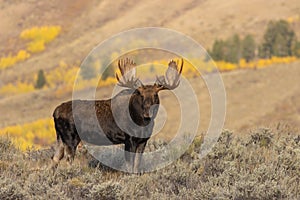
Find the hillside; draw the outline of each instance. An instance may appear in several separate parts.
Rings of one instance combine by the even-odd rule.
[[[64,61],[68,63],[80,63],[87,54],[95,45],[108,38],[112,35],[131,28],[150,26],[157,26],[169,28],[179,31],[190,36],[207,48],[211,47],[213,41],[218,38],[225,38],[234,33],[238,33],[242,35],[249,33],[253,34],[258,41],[261,40],[262,35],[267,24],[270,20],[285,19],[290,19],[296,21],[291,24],[296,32],[300,32],[299,20],[300,4],[297,0],[264,1],[258,0],[246,2],[240,0],[226,1],[210,0],[194,1],[190,0],[177,2],[167,1],[162,2],[157,0],[145,3],[135,0],[121,0],[117,2],[101,1],[87,1],[80,0],[72,1],[68,0],[63,2],[55,0],[49,1],[40,1],[34,0],[25,2],[21,1],[16,1],[12,2],[2,0],[0,11],[1,22],[0,26],[1,30],[6,30],[0,33],[0,56],[6,55],[10,52],[15,52],[25,46],[24,42],[18,40],[18,36],[22,30],[35,26],[50,25],[58,25],[63,27],[62,33],[57,40],[50,44],[46,51],[33,56],[28,60],[19,64],[12,68],[0,73],[0,80],[4,83],[15,79],[21,74],[23,75],[37,72],[38,69],[50,69],[56,66],[60,61]]]
[[[184,139],[191,137],[191,131],[196,130],[197,135],[188,147],[181,139],[168,149],[184,120],[195,121],[192,115],[182,114],[180,101],[188,99],[187,112],[196,110],[196,103],[190,103],[187,92],[179,101],[171,91],[166,90],[159,93],[161,115],[155,120],[161,130],[154,133],[146,145],[145,154],[159,150],[169,153],[151,157],[145,156],[140,169],[144,172],[152,165],[162,168],[147,173],[133,174],[118,171],[105,166],[94,159],[82,145],[78,146],[75,159],[71,166],[63,159],[55,172],[51,170],[51,163],[56,139],[52,114],[54,109],[63,102],[71,100],[75,77],[83,60],[95,46],[114,35],[133,28],[146,27],[161,27],[173,29],[189,36],[207,49],[211,49],[214,41],[218,39],[225,39],[236,33],[242,38],[248,34],[252,35],[257,44],[261,44],[267,25],[270,21],[283,19],[294,31],[300,42],[300,0],[245,1],[241,0],[225,0],[145,1],[131,0],[103,1],[93,0],[50,0],[46,1],[36,0],[0,0],[0,177],[0,199],[255,199],[300,199],[300,81],[300,59],[290,53],[287,57],[273,57],[268,59],[256,58],[248,63],[242,58],[237,64],[224,62],[223,58],[216,62],[220,71],[226,93],[226,114],[223,130],[215,145],[204,158],[200,158],[201,150],[210,147],[210,137],[206,134],[211,121],[212,106],[210,92],[205,82],[216,73],[211,67],[215,62],[208,57],[202,58],[193,58],[197,66],[207,70],[200,78],[191,64],[190,60],[186,59],[182,74],[189,82],[196,97],[200,112],[200,120],[198,130],[191,126],[180,132]],[[154,61],[143,65],[148,70],[138,69],[138,77],[150,80],[148,76],[162,75],[169,59],[181,57],[163,50],[144,49],[146,50],[126,52],[126,56],[134,58],[137,64],[142,61],[149,60]],[[99,84],[95,94],[97,99],[106,99],[111,97],[116,81],[113,76],[98,82],[97,77],[89,77],[80,86],[80,94],[88,99],[92,86]],[[121,146],[93,147],[100,155],[106,147],[114,154],[104,154],[117,165],[125,166],[115,154]],[[106,59],[101,60],[97,58],[89,62],[96,76],[105,64]],[[158,161],[170,158],[174,161],[167,166],[156,165]],[[164,41],[176,46],[177,39],[161,37]],[[44,80],[47,84],[37,87],[37,78]],[[107,60],[115,58],[113,52],[107,55]],[[121,42],[114,43],[123,52]],[[178,152],[186,151],[178,158]],[[133,43],[143,42],[137,39]],[[113,66],[117,66],[115,59]],[[211,134],[219,134],[215,131]]]
[[[300,89],[297,83],[300,76],[299,62],[287,65],[277,65],[263,69],[257,70],[243,70],[224,73],[222,75],[227,95],[227,111],[226,115],[225,128],[242,131],[253,128],[259,125],[270,125],[282,122],[288,122],[299,127],[300,123],[299,115],[300,109],[300,105],[298,100],[300,96]],[[39,91],[5,98],[0,100],[1,111],[6,114],[0,116],[0,127],[2,128],[6,126],[25,123],[37,120],[41,118],[50,118],[55,107],[64,101],[71,100],[72,93],[66,93],[59,97],[53,96],[56,90],[50,89],[51,90]],[[195,87],[196,94],[199,95],[199,104],[202,117],[201,123],[203,123],[202,131],[207,127],[210,117],[210,98],[204,82],[192,82]],[[170,116],[178,116],[179,109],[170,109],[178,104],[171,100],[175,97],[168,92],[164,92],[160,94],[162,102],[167,111],[171,111]],[[109,98],[114,87],[110,86],[109,87],[99,88],[97,93],[100,94],[99,98]],[[172,125],[166,127],[167,132],[171,131]]]
[[[297,0],[282,1],[257,1],[245,2],[240,0],[226,1],[209,0],[197,1],[173,2],[167,1],[161,2],[156,0],[146,3],[134,0],[129,1],[121,0],[117,2],[99,1],[68,0],[61,2],[56,0],[48,1],[12,1],[1,1],[0,13],[1,21],[0,26],[1,30],[6,30],[0,33],[0,56],[6,56],[10,53],[15,54],[19,51],[26,48],[26,41],[20,38],[22,31],[27,30],[35,26],[58,26],[60,30],[59,36],[49,43],[44,51],[34,53],[27,59],[8,68],[0,70],[0,87],[9,84],[15,84],[23,80],[33,79],[41,68],[47,73],[54,71],[51,79],[55,79],[57,69],[62,69],[61,77],[65,75],[63,70],[73,65],[78,66],[93,47],[114,34],[132,28],[148,26],[156,26],[174,29],[190,36],[207,48],[211,47],[214,40],[220,38],[226,38],[236,32],[242,36],[249,33],[253,35],[257,41],[261,41],[266,26],[270,20],[286,19],[298,35],[300,31],[300,23],[299,18],[300,4]],[[299,89],[298,78],[300,73],[298,61],[290,64],[278,64],[264,69],[254,70],[249,69],[223,73],[222,75],[227,94],[227,114],[224,128],[243,132],[261,125],[267,126],[279,123],[289,123],[298,128],[300,124],[299,113]],[[59,88],[59,84],[44,90],[33,90],[23,94],[0,96],[0,129],[7,126],[20,125],[42,119],[50,119],[54,108],[62,102],[71,99],[71,91]],[[201,112],[201,119],[199,133],[206,131],[209,123],[211,108],[209,94],[204,82],[200,83],[190,80],[195,87]],[[171,93],[163,92],[160,95],[163,104],[169,112],[169,122],[174,122],[180,114],[178,109],[174,111],[171,107],[179,108]],[[162,132],[164,138],[171,138],[172,134],[163,133],[176,133],[174,123],[167,123]],[[113,88],[113,86],[99,88],[100,98],[109,98]],[[50,130],[53,135],[54,130]]]

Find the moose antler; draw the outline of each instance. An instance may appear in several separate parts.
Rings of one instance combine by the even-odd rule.
[[[120,86],[122,87],[126,87],[134,89],[142,85],[142,83],[139,79],[135,77],[136,73],[136,63],[134,63],[134,61],[128,58],[121,60],[118,61],[118,66],[120,71],[122,75],[122,81],[119,77],[117,73],[116,74],[116,78],[118,81]]]
[[[169,61],[168,68],[164,76],[157,77],[156,83],[159,87],[158,90],[163,90],[165,89],[172,90],[179,86],[180,81],[179,79],[182,71],[184,62],[182,58],[181,61],[181,65],[179,71],[178,68],[178,59],[176,63],[174,60]]]

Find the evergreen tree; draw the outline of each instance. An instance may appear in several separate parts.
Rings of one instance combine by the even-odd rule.
[[[105,80],[109,77],[114,77],[115,76],[115,72],[114,67],[110,65],[111,66],[108,66],[102,74],[102,75],[101,79],[104,80]]]
[[[106,80],[109,77],[114,77],[115,75],[115,71],[113,66],[109,63],[111,61],[108,59],[104,60],[103,59],[102,66],[102,70],[104,70],[101,77],[102,80]],[[107,69],[104,69],[105,68]]]
[[[292,30],[287,22],[283,20],[279,20],[279,21],[269,23],[266,31],[264,35],[264,40],[262,45],[260,48],[260,52],[259,56],[265,58],[269,58],[273,56],[277,56],[281,57],[286,56],[291,56],[292,54],[293,49],[292,48],[296,38],[295,37],[295,32]]]
[[[293,55],[297,57],[300,57],[300,41],[296,41],[293,47]]]
[[[242,42],[241,48],[242,58],[243,58],[248,62],[254,59],[255,57],[255,53],[256,45],[254,40],[252,36],[248,34],[249,35],[246,35]]]
[[[45,72],[41,69],[40,71],[39,69],[38,75],[35,86],[36,89],[40,89],[43,88],[46,83],[46,79],[44,73]]]
[[[220,40],[216,40],[213,45],[212,51],[210,53],[212,58],[217,61],[223,60],[224,61],[234,63],[238,63],[241,56],[241,44],[239,36],[236,34],[233,36],[226,41]]]
[[[263,58],[267,58],[268,57],[267,54],[269,55],[269,53],[268,53],[263,45],[259,45],[258,48],[258,57]]]
[[[81,76],[84,80],[88,80],[96,77],[96,70],[94,66],[93,58],[90,55],[85,62],[84,60],[84,62],[82,66],[81,65],[80,74]]]
[[[222,40],[216,40],[213,45],[212,51],[209,53],[211,53],[211,57],[215,60],[217,61],[224,60],[225,58],[225,42]]]
[[[205,53],[204,62],[209,62],[211,60],[211,56],[212,54],[210,50],[208,48],[206,55]]]
[[[241,55],[241,44],[239,36],[236,34],[234,35],[226,41],[225,46],[226,46],[225,57],[225,61],[227,62],[234,63],[238,63],[240,59]]]

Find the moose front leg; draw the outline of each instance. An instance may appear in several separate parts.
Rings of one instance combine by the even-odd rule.
[[[136,149],[135,159],[134,161],[133,172],[136,173],[140,173],[140,169],[141,171],[140,167],[142,159],[142,155],[144,151],[147,141],[144,142],[139,144],[138,145]]]
[[[134,143],[133,143],[131,138],[125,141],[125,158],[127,170],[130,172],[133,172],[135,156],[136,148],[137,150],[137,145]]]

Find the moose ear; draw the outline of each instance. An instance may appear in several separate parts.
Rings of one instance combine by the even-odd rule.
[[[141,95],[143,91],[143,87],[138,87],[135,91],[136,94]]]
[[[141,95],[140,94],[142,93],[137,89],[136,89],[133,94]]]
[[[156,92],[160,92],[159,91],[164,89],[165,88],[161,85],[157,83],[153,83],[155,84],[153,85],[155,88]]]

